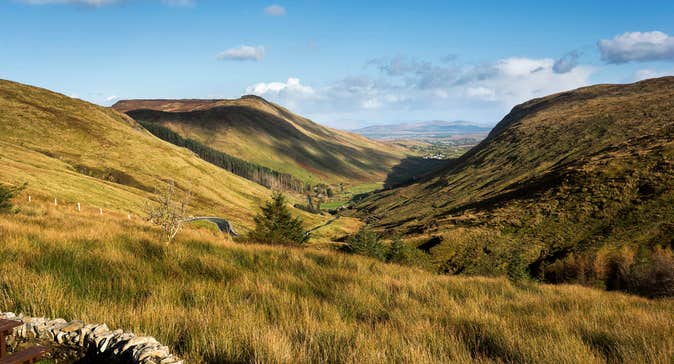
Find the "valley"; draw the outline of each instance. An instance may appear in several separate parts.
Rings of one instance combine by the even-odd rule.
[[[357,362],[383,355],[392,361],[419,362],[466,361],[647,361],[663,361],[672,354],[671,294],[673,190],[674,76],[625,85],[599,85],[544,97],[517,106],[482,140],[470,136],[378,142],[318,125],[257,97],[218,101],[121,101],[112,108],[104,108],[42,89],[7,81],[0,81],[0,183],[20,187],[9,214],[0,214],[2,307],[35,315],[102,322],[158,337],[189,362]],[[270,212],[268,216],[295,216],[305,233],[302,245],[267,246],[251,238],[261,227],[260,209],[275,189],[288,195],[284,212]],[[189,195],[188,216],[217,216],[230,222],[240,237],[225,236],[210,222],[186,223],[168,243],[160,242],[161,227],[146,218],[148,207],[167,197],[169,207]],[[636,331],[660,335],[647,340],[656,351],[644,348],[645,338],[618,339]],[[200,330],[203,323],[187,320],[194,315],[208,318],[209,331]],[[597,326],[609,318],[622,323],[611,330]],[[548,336],[556,336],[559,347],[542,349]],[[171,182],[177,195],[164,196],[161,187]],[[605,290],[617,290],[659,299],[655,301]],[[586,286],[553,286],[544,283],[572,283]],[[613,303],[596,311],[597,302]],[[411,343],[419,350],[400,350]],[[450,309],[452,317],[438,313]],[[545,324],[535,318],[545,314]]]
[[[41,88],[0,79],[0,310],[78,322],[101,322],[142,335],[156,337],[155,350],[138,362],[159,364],[158,353],[172,352],[172,362],[217,363],[242,362],[306,363],[409,362],[584,362],[667,362],[674,354],[674,224],[674,77],[661,77],[628,84],[594,85],[530,100],[514,107],[489,133],[474,124],[438,122],[358,130],[379,140],[323,126],[255,95],[232,100],[123,100],[107,108]],[[194,216],[212,216],[230,225],[237,234],[206,221],[190,222]]]
[[[557,364],[674,364],[674,20],[674,2],[530,1],[312,1],[234,2],[194,0],[0,0],[0,232],[0,364]]]

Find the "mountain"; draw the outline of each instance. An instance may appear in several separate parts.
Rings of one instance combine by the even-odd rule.
[[[241,159],[264,166],[276,171],[289,174],[308,182],[343,182],[347,183],[384,181],[387,172],[405,156],[404,148],[373,141],[358,135],[325,127],[292,113],[286,109],[256,96],[246,96],[235,100],[121,100],[112,107],[139,121],[157,123],[174,131],[184,137],[193,139],[215,149]]]
[[[73,206],[78,202],[88,209],[104,208],[105,213],[142,214],[147,200],[152,197],[157,187],[172,179],[180,190],[192,190],[191,213],[198,214],[218,215],[232,220],[235,226],[241,230],[251,227],[260,202],[269,197],[271,191],[246,179],[237,176],[202,160],[193,153],[156,138],[131,118],[119,112],[39,88],[0,79],[0,177],[0,182],[14,184],[28,182],[28,191],[34,199],[39,198]],[[324,218],[295,211],[306,217],[311,224],[321,223]]]
[[[562,279],[552,271],[572,265],[590,266],[605,254],[623,247],[630,259],[639,259],[644,249],[661,245],[674,247],[674,89],[674,76],[623,85],[596,85],[532,100],[517,106],[491,131],[487,138],[460,158],[446,162],[445,166],[421,182],[372,195],[357,206],[358,214],[383,231],[402,233],[430,252],[441,269],[453,273],[504,274],[514,259],[519,260],[532,275],[554,281]]]
[[[381,140],[402,139],[424,139],[445,138],[461,136],[476,136],[485,135],[489,132],[491,128],[465,121],[428,121],[422,122],[381,125],[370,126],[359,129],[353,130],[353,132],[367,137],[373,139]]]

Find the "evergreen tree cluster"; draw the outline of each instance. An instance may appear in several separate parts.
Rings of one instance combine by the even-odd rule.
[[[298,217],[293,217],[289,210],[284,195],[276,191],[272,196],[272,200],[265,203],[260,212],[254,219],[256,225],[255,229],[249,235],[249,239],[256,242],[269,244],[288,245],[300,245],[306,243],[309,237],[304,228],[302,220]]]
[[[186,148],[190,150],[206,161],[242,177],[257,183],[271,189],[280,189],[288,191],[293,191],[301,193],[306,189],[305,183],[289,174],[279,172],[263,166],[240,159],[207,146],[195,140],[189,138],[185,138],[168,128],[156,123],[140,121],[139,123],[152,134],[163,140],[178,146]]]
[[[349,239],[347,244],[344,249],[348,253],[368,256],[386,262],[412,266],[429,267],[429,262],[428,255],[418,249],[407,244],[398,236],[394,237],[390,244],[383,243],[380,235],[365,226]]]

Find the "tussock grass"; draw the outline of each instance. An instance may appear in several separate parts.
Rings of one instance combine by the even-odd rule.
[[[179,234],[176,243],[166,248],[158,239],[159,232],[150,225],[113,217],[103,220],[94,214],[80,213],[43,205],[12,215],[0,215],[0,309],[31,314],[99,322],[156,337],[191,362],[221,363],[226,362],[304,363],[311,362],[357,363],[370,362],[425,363],[448,362],[636,362],[669,363],[674,355],[674,301],[646,299],[570,285],[513,284],[504,279],[443,276],[328,251],[232,244],[205,226],[194,226]]]

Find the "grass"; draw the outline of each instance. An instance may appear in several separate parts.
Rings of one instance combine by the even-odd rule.
[[[332,362],[337,363],[383,362],[402,363],[471,362],[580,362],[587,363],[624,362],[669,363],[674,355],[674,301],[646,299],[571,285],[552,286],[529,283],[515,284],[500,278],[467,278],[444,276],[324,250],[272,247],[229,243],[207,226],[191,226],[169,247],[157,242],[159,233],[154,227],[112,215],[103,220],[94,213],[74,211],[45,204],[33,204],[12,215],[0,215],[0,309],[32,315],[100,322],[143,335],[153,335],[190,362],[216,363],[229,362],[286,363]]]
[[[169,128],[184,137],[196,140],[212,148],[247,161],[289,174],[311,184],[323,183],[336,184],[340,182],[349,183],[355,181],[359,183],[383,181],[388,171],[408,153],[404,148],[391,144],[373,141],[358,135],[325,127],[292,113],[286,109],[257,97],[245,97],[235,100],[224,100],[158,101],[136,100],[122,101],[113,106],[138,120],[155,122]]]
[[[597,85],[532,100],[517,106],[496,126],[488,138],[456,160],[448,163],[430,178],[402,188],[380,191],[356,206],[360,217],[372,222],[377,228],[390,234],[399,233],[422,244],[433,238],[441,240],[430,252],[438,266],[451,273],[500,275],[506,273],[509,260],[519,253],[536,278],[551,264],[572,254],[586,255],[589,260],[601,249],[620,249],[623,245],[638,249],[653,249],[657,244],[674,248],[672,217],[674,213],[674,76],[625,85]]]
[[[244,233],[253,227],[253,218],[260,204],[271,196],[272,191],[204,161],[186,149],[177,147],[152,136],[133,120],[118,112],[46,90],[0,79],[0,145],[0,183],[17,184],[28,182],[27,194],[43,200],[54,200],[71,207],[80,202],[85,209],[96,210],[103,208],[106,214],[111,213],[140,215],[143,211],[145,204],[154,195],[155,187],[162,186],[169,179],[174,180],[178,189],[182,191],[190,189],[192,193],[189,213],[196,215],[215,215],[231,220],[237,232]],[[303,217],[309,226],[317,226],[329,218],[293,209],[294,213]]]
[[[354,196],[371,192],[383,188],[383,182],[371,182],[369,183],[358,183],[344,186],[344,193],[339,193],[339,186],[332,186],[335,196],[330,201],[322,203],[320,206],[322,210],[333,210],[346,205],[351,202]]]

